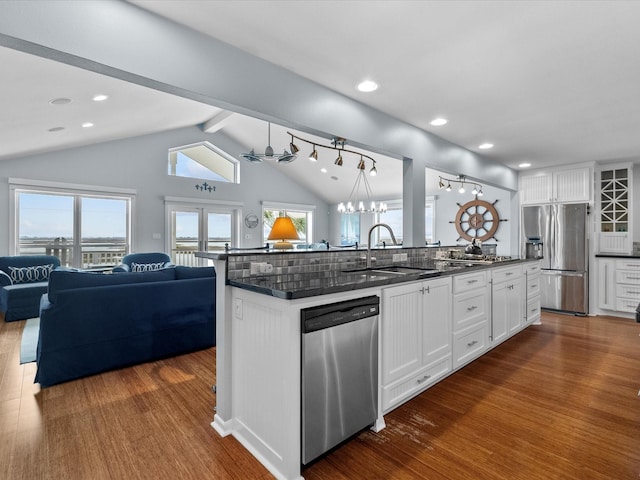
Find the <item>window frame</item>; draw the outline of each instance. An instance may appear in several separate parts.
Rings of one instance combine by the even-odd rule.
[[[230,154],[208,141],[201,141],[191,144],[174,147],[168,149],[168,170],[167,175],[170,177],[184,178],[229,184],[240,184],[240,160],[235,158]],[[204,146],[229,162],[233,165],[233,181],[224,181],[212,179],[207,179],[194,176],[184,176],[175,174],[170,172],[171,164],[171,158],[172,154],[190,148],[198,147],[199,146]],[[216,172],[215,172],[218,176],[223,176]]]
[[[77,268],[83,268],[82,255],[82,198],[97,198],[125,200],[128,206],[126,214],[126,227],[125,254],[130,253],[134,242],[134,233],[132,227],[137,192],[133,189],[74,184],[61,182],[44,181],[15,178],[9,178],[10,206],[9,250],[14,255],[18,255],[20,246],[19,231],[19,203],[18,198],[21,193],[27,193],[73,197],[73,233],[74,239],[72,247],[73,253],[71,266]]]
[[[305,245],[313,243],[313,218],[316,207],[315,205],[301,204],[267,201],[262,201],[261,223],[263,222],[265,210],[276,210],[282,212],[286,215],[287,211],[300,212],[305,212],[307,216],[306,227],[306,237],[304,240]],[[262,245],[266,245],[267,241],[264,231],[264,223],[261,230]]]

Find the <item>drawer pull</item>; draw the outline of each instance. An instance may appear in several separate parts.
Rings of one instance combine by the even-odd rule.
[[[419,384],[423,383],[429,379],[430,377],[431,379],[431,375],[426,375],[420,379],[417,380],[418,385]]]
[[[537,308],[533,308],[529,311],[531,311],[531,313],[536,313],[538,309]]]
[[[513,272],[506,272],[505,274],[506,276],[510,276],[513,275]]]
[[[467,284],[472,284],[477,282],[479,280],[475,279],[471,279],[473,280],[469,280],[468,279]]]
[[[478,341],[477,340],[473,340],[472,342],[467,343],[467,347],[472,347],[478,343]]]
[[[472,305],[474,306],[467,307],[467,311],[471,312],[472,311],[478,308],[476,305]]]
[[[532,286],[531,284],[531,289],[534,289],[538,287],[537,284],[533,284]]]

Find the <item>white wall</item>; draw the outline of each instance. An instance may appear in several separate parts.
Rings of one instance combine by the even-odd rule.
[[[261,201],[266,201],[315,205],[314,226],[314,239],[326,238],[328,234],[328,207],[323,200],[296,184],[280,172],[287,165],[255,164],[241,161],[241,185],[234,185],[216,182],[216,192],[207,193],[195,190],[198,180],[167,176],[167,161],[169,148],[207,140],[236,157],[241,153],[242,147],[222,133],[208,134],[195,127],[186,128],[72,149],[13,159],[0,161],[0,221],[0,225],[9,226],[9,188],[8,181],[10,177],[109,187],[131,188],[137,191],[136,210],[133,214],[133,251],[165,251],[165,215],[164,196],[242,202],[244,215],[252,211],[261,216]],[[255,229],[248,229],[242,224],[241,246],[261,246],[261,226]],[[0,237],[0,255],[14,254],[9,249],[9,229],[4,228]],[[153,233],[163,232],[160,239],[153,239]],[[253,237],[249,240],[243,239],[247,233]]]

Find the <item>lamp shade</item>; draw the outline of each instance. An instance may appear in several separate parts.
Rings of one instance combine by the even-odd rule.
[[[290,217],[277,217],[268,237],[268,240],[279,240],[275,243],[274,248],[279,249],[290,249],[294,246],[286,240],[299,240],[299,237],[294,225]]]

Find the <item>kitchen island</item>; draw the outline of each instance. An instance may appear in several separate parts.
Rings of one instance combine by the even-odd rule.
[[[371,427],[376,431],[384,427],[384,413],[390,411],[536,320],[535,316],[527,317],[527,299],[525,293],[525,269],[539,263],[519,260],[480,263],[470,267],[436,260],[436,251],[432,248],[372,250],[376,257],[375,268],[363,269],[362,251],[290,252],[199,253],[198,257],[210,259],[217,268],[217,409],[212,425],[222,435],[232,434],[278,478],[301,479],[301,309],[372,296],[381,297],[380,318],[377,419]],[[491,314],[494,307],[503,313],[506,332],[493,342],[494,331]],[[492,272],[501,279],[497,284],[504,285],[501,305],[491,305]]]

